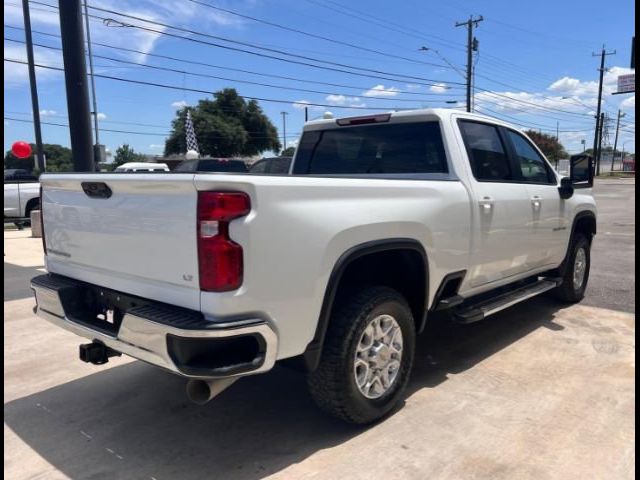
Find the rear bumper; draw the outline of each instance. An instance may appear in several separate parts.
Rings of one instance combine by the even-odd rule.
[[[35,313],[46,320],[87,339],[98,341],[117,351],[189,378],[212,379],[261,373],[272,369],[277,356],[278,338],[275,332],[265,321],[258,319],[245,319],[222,323],[212,322],[204,319],[201,313],[143,299],[57,275],[48,274],[32,278],[31,284],[36,300]],[[99,314],[113,311],[113,320],[109,322],[96,318]]]

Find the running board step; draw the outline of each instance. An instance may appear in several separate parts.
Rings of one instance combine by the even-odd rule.
[[[558,278],[544,278],[536,282],[499,295],[495,297],[483,300],[475,304],[467,305],[463,305],[453,311],[454,317],[458,322],[467,324],[476,322],[516,304],[555,288],[561,284],[562,280]]]

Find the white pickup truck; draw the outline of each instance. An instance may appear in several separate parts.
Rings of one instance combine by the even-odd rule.
[[[447,315],[452,321],[471,323],[548,290],[567,303],[582,300],[589,276],[591,243],[596,233],[596,210],[592,194],[592,168],[575,165],[573,182],[559,177],[537,147],[516,128],[487,117],[448,110],[422,110],[306,123],[288,176],[211,173],[123,174],[47,174],[42,176],[44,240],[48,273],[31,280],[40,316],[93,342],[80,346],[81,359],[98,364],[121,352],[188,378],[187,391],[192,400],[203,404],[240,377],[268,371],[278,362],[306,370],[311,394],[321,407],[346,421],[365,424],[386,415],[401,398],[412,368],[416,338],[433,315]]]
[[[28,223],[31,211],[39,208],[40,186],[38,182],[38,178],[25,170],[19,169],[13,169],[4,171],[4,216],[5,222],[9,221],[14,223],[21,229],[23,224]]]

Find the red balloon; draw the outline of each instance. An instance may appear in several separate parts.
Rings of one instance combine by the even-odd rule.
[[[24,159],[30,157],[32,153],[32,149],[29,143],[22,141],[16,141],[12,146],[12,152],[17,158]]]

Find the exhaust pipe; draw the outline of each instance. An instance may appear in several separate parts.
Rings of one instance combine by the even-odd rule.
[[[204,405],[222,392],[236,381],[240,377],[230,377],[212,380],[206,380],[192,379],[187,383],[186,390],[188,398],[193,402],[199,405]]]

